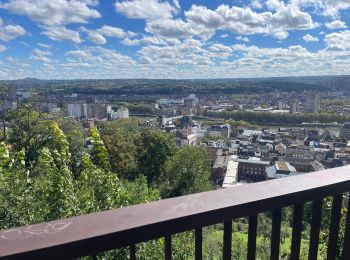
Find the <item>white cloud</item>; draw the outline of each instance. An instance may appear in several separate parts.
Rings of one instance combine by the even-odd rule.
[[[100,28],[96,30],[89,30],[84,27],[81,27],[80,30],[87,33],[88,35],[88,39],[92,42],[99,45],[103,45],[107,43],[107,41],[106,37],[115,37],[117,38],[132,37],[136,36],[136,34],[132,32],[126,32],[122,29],[121,28],[104,25]]]
[[[47,44],[41,43],[40,42],[36,44],[39,45],[37,46],[44,48],[51,49],[52,47],[52,46]]]
[[[319,40],[318,38],[313,36],[309,34],[307,34],[303,36],[303,40],[306,42],[318,42]]]
[[[346,23],[340,20],[335,20],[329,23],[325,23],[325,25],[328,29],[332,30],[339,29],[343,29],[347,28],[347,27]]]
[[[46,30],[41,33],[41,34],[45,35],[51,39],[51,40],[58,41],[70,42],[78,44],[82,42],[80,38],[80,37],[79,33],[73,30],[68,29],[64,27],[47,27]]]
[[[92,42],[99,45],[103,45],[107,43],[107,41],[105,37],[103,35],[96,31],[88,31],[88,39]]]
[[[230,35],[226,34],[222,34],[221,33],[220,38],[226,38]]]
[[[235,39],[239,41],[248,42],[246,43],[250,42],[249,38],[240,36],[235,37]]]
[[[5,52],[3,51],[7,50],[6,46],[0,44],[0,52]]]
[[[290,4],[286,5],[277,1],[278,5],[274,6],[273,12],[256,12],[247,7],[243,8],[235,6],[231,7],[222,3],[216,10],[211,10],[203,6],[192,5],[189,11],[185,12],[185,16],[192,29],[194,25],[198,26],[202,26],[213,31],[218,30],[225,30],[244,35],[261,34],[266,34],[271,35],[279,39],[283,39],[289,36],[288,31],[291,30],[301,30],[312,29],[320,25],[314,22],[309,14],[298,9],[297,7]]]
[[[345,30],[343,31],[329,34],[325,36],[325,41],[329,49],[334,50],[342,50],[340,51],[350,50],[350,32],[349,30]]]
[[[98,29],[98,32],[105,36],[110,37],[122,38],[126,36],[126,32],[122,29],[117,27],[114,27],[105,25]]]
[[[163,39],[159,37],[155,36],[144,36],[143,38],[137,39],[124,38],[122,42],[125,45],[129,46],[144,45],[149,44],[158,45],[177,44],[180,42],[179,40],[175,39],[169,39],[165,38]]]
[[[259,9],[263,8],[263,4],[258,0],[252,0],[251,4],[249,5],[254,9]]]
[[[314,7],[317,12],[318,13],[325,16],[330,16],[335,17],[339,16],[340,11],[345,10],[350,8],[350,4],[349,0],[291,0],[292,4],[302,8],[313,7]],[[274,1],[279,1],[277,0],[271,0]]]
[[[7,42],[20,36],[26,35],[25,34],[26,32],[24,28],[18,25],[10,24],[5,24],[1,18],[0,16],[0,40]]]
[[[159,0],[128,0],[124,1],[118,1],[115,3],[116,11],[120,13],[129,18],[138,19],[145,19],[150,20],[162,18],[171,18],[177,11],[179,5],[177,1],[174,2],[175,6],[171,5],[168,1],[163,2]]]
[[[44,0],[10,0],[0,4],[0,8],[6,9],[10,12],[20,15],[24,15],[28,17],[35,22],[41,25],[57,27],[62,25],[74,23],[87,23],[89,19],[94,18],[98,18],[102,16],[99,13],[99,12],[89,7],[89,5],[94,6],[98,1],[66,0],[56,0],[52,1]]]
[[[45,63],[51,63],[51,59],[52,53],[50,51],[46,50],[44,50],[34,49],[30,57],[31,60],[37,61]]]
[[[273,33],[273,37],[279,40],[283,40],[289,37],[289,33],[286,31],[276,31]]]

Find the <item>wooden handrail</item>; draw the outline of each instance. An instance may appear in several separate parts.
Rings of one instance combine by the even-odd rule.
[[[328,170],[280,179],[229,188],[158,201],[145,204],[96,213],[39,224],[0,231],[0,257],[11,259],[26,259],[67,258],[89,255],[108,250],[118,248],[161,237],[165,237],[173,234],[227,221],[241,217],[252,216],[258,213],[277,209],[317,199],[350,191],[350,166],[347,166]]]

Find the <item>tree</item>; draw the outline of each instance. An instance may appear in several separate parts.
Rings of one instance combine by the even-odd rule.
[[[203,148],[187,146],[179,149],[174,156],[169,158],[165,163],[162,174],[160,183],[161,187],[161,193],[163,198],[179,196],[211,190],[211,185],[209,180],[210,176],[210,168],[208,156],[206,152]]]
[[[110,166],[108,154],[100,135],[98,130],[95,126],[94,128],[92,128],[90,132],[90,136],[89,140],[92,146],[91,153],[91,158],[93,163],[97,166],[107,171],[109,171],[111,167]]]
[[[31,173],[35,167],[37,163],[40,152],[50,141],[51,136],[49,127],[50,127],[51,122],[48,120],[47,115],[39,113],[33,110],[32,104],[27,104],[22,106],[15,111],[10,115],[11,123],[12,126],[9,137],[9,143],[12,144],[14,151],[18,152],[23,150],[25,155],[25,163],[26,167]]]
[[[6,86],[2,85],[0,85],[0,122],[2,130],[2,134],[0,136],[0,141],[3,141],[7,139],[6,124],[8,107],[7,106],[7,102],[9,102],[10,90],[10,88]]]
[[[86,145],[86,130],[77,122],[70,118],[58,118],[57,123],[62,130],[66,137],[66,139],[69,145],[69,151],[71,155],[71,162],[70,167],[75,176],[79,176],[79,175],[82,170],[82,157],[85,152],[87,152]]]
[[[150,185],[159,177],[161,169],[166,160],[173,155],[176,150],[175,141],[174,136],[164,133],[158,130],[152,129],[147,129],[141,133],[141,144],[139,147],[139,151],[138,166],[139,172],[146,176]]]
[[[127,178],[132,179],[136,178],[137,168],[137,162],[138,150],[137,146],[139,142],[140,138],[140,130],[138,126],[139,121],[134,119],[124,119],[118,121],[103,123],[100,126],[101,132],[101,136],[105,144],[108,153],[112,171],[118,174],[120,178]]]

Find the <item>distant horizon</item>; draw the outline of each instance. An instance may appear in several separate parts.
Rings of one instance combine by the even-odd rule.
[[[350,74],[340,74],[338,75],[321,75],[299,76],[285,76],[267,77],[269,76],[263,77],[253,77],[231,78],[179,78],[126,78],[83,78],[69,79],[65,79],[33,78],[29,77],[16,79],[1,79],[0,81],[13,81],[30,80],[51,81],[64,81],[85,80],[171,80],[175,81],[198,80],[239,80],[260,79],[273,79],[294,78],[301,78],[322,77],[350,77]]]
[[[350,73],[350,2],[346,0],[333,1],[329,0],[241,0],[237,1],[225,0],[115,0],[111,1],[89,0],[2,0],[0,4],[0,80],[12,80],[30,77],[44,79],[115,79],[119,78],[184,79],[259,78],[273,77],[339,75]]]

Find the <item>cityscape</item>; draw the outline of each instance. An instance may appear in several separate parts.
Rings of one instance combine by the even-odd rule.
[[[139,259],[194,260],[350,260],[350,0],[218,0],[212,1],[190,0],[55,0],[0,0],[0,259],[73,259],[134,260]]]

